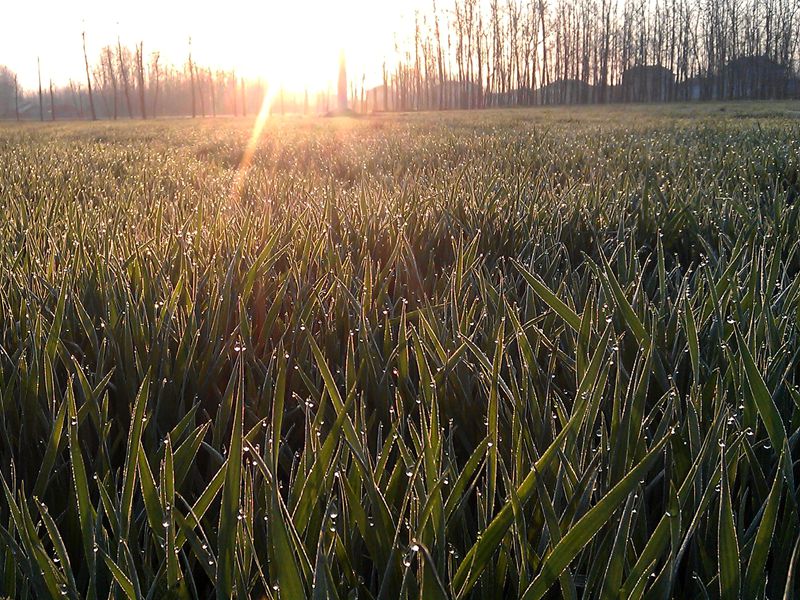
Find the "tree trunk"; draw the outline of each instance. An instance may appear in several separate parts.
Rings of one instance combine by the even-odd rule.
[[[191,37],[189,43],[190,48],[188,60],[189,66],[190,77],[191,93],[191,108],[192,118],[196,118],[196,99],[195,84],[194,67],[192,59],[191,48]]]
[[[153,98],[152,113],[153,118],[157,118],[157,106],[159,95],[160,73],[159,60],[160,56],[158,52],[154,54],[151,81],[151,86],[153,83],[153,79],[155,79],[155,86]]]
[[[137,48],[137,54],[138,58],[137,62],[138,74],[138,83],[140,103],[141,113],[142,120],[146,120],[145,86],[144,73],[143,42],[140,42]]]
[[[233,104],[233,108],[234,116],[238,118],[238,106],[237,95],[238,97],[237,88],[237,79],[234,71],[232,72]]]
[[[132,105],[130,95],[129,82],[127,69],[125,64],[124,57],[119,36],[118,39],[118,44],[117,51],[120,73],[122,77],[127,109],[129,118],[133,117]]]
[[[206,116],[204,97],[203,88],[202,81],[203,83],[203,73],[202,69],[197,71],[197,91],[199,98],[200,102],[201,116],[204,119]]]
[[[212,113],[212,117],[215,118],[216,116],[216,100],[213,75],[210,69],[208,69],[208,74],[210,90],[211,97]]]
[[[42,122],[44,121],[43,102],[43,98],[41,80],[41,74],[40,61],[38,57],[37,58],[38,82],[39,109],[40,115],[40,121]]]
[[[52,80],[50,80],[49,85],[49,91],[51,110],[51,121],[56,121],[56,114],[54,102],[54,98],[53,85]]]
[[[90,109],[92,120],[97,120],[94,104],[91,82],[90,72],[87,53],[86,49],[86,45],[85,32],[82,32],[83,51],[85,64],[85,68],[87,81],[87,86],[90,105]]]
[[[15,73],[14,78],[15,102],[15,113],[16,121],[18,122],[20,121],[19,108],[19,100],[18,83],[17,76]]]
[[[113,119],[117,121],[118,115],[117,88],[116,76],[114,72],[112,58],[112,52],[110,47],[106,47],[106,61],[112,86],[113,98]]]

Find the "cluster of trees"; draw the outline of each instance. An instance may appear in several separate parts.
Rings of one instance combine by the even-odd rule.
[[[69,80],[67,85],[59,88],[43,84],[40,68],[38,90],[23,91],[18,87],[16,75],[5,67],[0,67],[0,117],[23,119],[36,118],[43,120],[62,118],[109,119],[126,118],[138,118],[145,119],[157,116],[214,116],[218,114],[247,115],[249,107],[260,106],[267,89],[263,81],[245,81],[232,70],[215,70],[195,63],[190,50],[185,65],[179,66],[163,63],[159,52],[146,53],[142,41],[131,47],[122,44],[119,39],[113,44],[104,46],[94,60],[87,55],[85,33],[83,37],[85,78]]]
[[[797,78],[800,4],[794,0],[486,0],[456,0],[452,6],[417,15],[414,35],[389,73],[385,68],[383,85],[369,92],[367,104],[378,110],[403,110],[451,108],[481,108],[487,106],[546,103],[797,97],[800,91]]]
[[[159,52],[151,53],[149,59],[145,59],[142,41],[131,50],[117,41],[116,45],[104,47],[86,79],[93,82],[95,94],[101,101],[101,114],[115,119],[119,117],[140,117],[145,120],[148,116],[170,115],[213,116],[220,114],[247,115],[248,106],[260,101],[264,93],[263,82],[255,82],[249,85],[232,70],[212,69],[198,64],[193,60],[191,50],[184,66],[163,64]],[[73,92],[73,97],[80,107],[80,94]]]
[[[18,93],[18,89],[17,76],[11,70],[4,66],[0,65],[0,117],[15,114],[19,100]]]
[[[324,112],[341,107],[343,85],[350,108],[358,112],[424,110],[560,103],[800,97],[800,80],[797,75],[800,34],[800,4],[795,0],[497,0],[451,0],[446,7],[433,0],[430,10],[417,13],[413,32],[395,40],[395,56],[383,66],[382,85],[367,90],[365,73],[339,85],[337,90],[280,92],[274,94],[273,112]],[[119,42],[104,47],[92,61],[88,56],[83,35],[85,78],[60,89],[43,89],[40,75],[39,90],[23,94],[9,70],[0,70],[0,116],[23,118],[145,118],[164,115],[214,116],[218,114],[244,115],[259,108],[268,91],[265,81],[245,81],[232,70],[215,70],[198,64],[192,59],[191,40],[184,65],[163,64],[159,52],[146,53],[142,41],[130,48]]]

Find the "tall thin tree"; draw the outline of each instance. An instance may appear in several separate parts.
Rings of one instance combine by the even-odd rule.
[[[235,70],[231,72],[233,99],[233,108],[234,116],[238,118],[238,109],[237,94],[238,96],[237,87],[237,80]]]
[[[347,80],[344,49],[340,53],[339,64],[338,87],[338,94],[337,96],[338,100],[337,107],[339,111],[346,111],[348,107],[348,99]]]
[[[152,60],[150,72],[150,85],[154,88],[152,108],[152,117],[157,119],[157,113],[159,93],[160,83],[160,64],[159,66],[160,55],[159,51],[152,54]]]
[[[85,30],[82,33],[83,50],[87,82],[87,86],[89,99],[91,116],[92,120],[97,120],[92,90],[90,71],[86,47],[86,41]]]
[[[114,70],[112,50],[110,46],[105,47],[106,66],[112,87],[113,101],[112,105],[113,107],[113,119],[117,121],[118,115],[117,84],[116,75]]]
[[[132,102],[130,96],[130,88],[127,65],[127,47],[125,53],[123,50],[119,36],[118,35],[117,46],[117,55],[119,67],[119,71],[122,78],[125,97],[128,115],[129,118],[133,118]]]
[[[195,83],[194,66],[192,58],[192,41],[190,36],[189,41],[189,48],[188,65],[190,74],[191,96],[191,108],[192,118],[196,118],[196,100]]]
[[[43,99],[42,86],[41,77],[41,73],[40,60],[38,56],[37,58],[38,83],[39,110],[40,114],[40,121],[44,122]]]
[[[54,94],[52,78],[49,82],[49,94],[50,100],[51,116],[51,120],[54,121],[56,120],[56,113],[54,99]]]
[[[141,117],[144,121],[147,117],[146,113],[145,90],[144,63],[143,48],[143,42],[140,42],[136,49],[136,65],[138,76],[138,84],[139,96],[141,113]]]
[[[16,121],[18,122],[20,121],[19,104],[19,93],[17,76],[15,73],[14,78],[15,102],[15,113]]]

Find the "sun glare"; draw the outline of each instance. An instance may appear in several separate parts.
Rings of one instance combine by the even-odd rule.
[[[70,79],[80,80],[83,72],[81,32],[86,31],[89,57],[96,57],[104,46],[116,44],[117,36],[127,47],[143,41],[146,54],[158,52],[165,64],[184,65],[187,59],[191,37],[193,56],[198,63],[214,69],[234,70],[243,77],[262,80],[269,89],[281,88],[294,92],[322,92],[335,85],[339,53],[345,51],[350,79],[376,86],[380,81],[382,63],[393,64],[397,32],[408,32],[415,10],[430,6],[425,0],[412,0],[399,3],[388,0],[305,0],[301,2],[270,0],[258,2],[249,0],[212,11],[203,11],[185,1],[142,0],[134,11],[128,5],[109,4],[100,0],[78,0],[71,4],[56,3],[48,8],[49,19],[37,24],[36,36],[32,31],[9,29],[0,39],[0,47],[10,68],[19,74],[22,86],[32,90],[37,84],[37,56],[40,60],[45,81],[52,78],[57,85],[66,85]],[[30,22],[35,12],[23,3],[13,3],[10,8],[9,22]]]
[[[340,34],[344,20],[326,3],[316,2],[301,8],[299,4],[287,3],[263,7],[256,10],[255,21],[244,28],[249,38],[244,43],[245,51],[239,60],[242,70],[251,76],[264,78],[270,87],[283,87],[295,92],[310,87],[325,87],[333,80],[339,48],[344,48],[346,37]]]
[[[355,0],[339,3],[317,0],[303,4],[293,3],[269,3],[252,11],[241,30],[232,32],[232,46],[239,46],[240,51],[237,62],[249,76],[261,77],[272,87],[279,87],[295,92],[311,89],[321,91],[335,84],[340,51],[344,51],[351,77],[360,81],[362,76],[371,83],[377,82],[383,60],[393,60],[393,33],[408,16],[404,11],[388,3]],[[217,53],[217,40],[207,40],[209,54]]]
[[[378,84],[383,61],[394,61],[394,28],[403,21],[413,17],[407,10],[389,3],[358,0],[336,3],[319,0],[301,3],[269,2],[252,8],[240,17],[240,23],[221,35],[196,37],[194,43],[199,60],[208,58],[234,65],[244,76],[263,79],[273,93],[279,88],[291,92],[324,91],[335,86],[340,52],[344,51],[351,80],[371,84]]]

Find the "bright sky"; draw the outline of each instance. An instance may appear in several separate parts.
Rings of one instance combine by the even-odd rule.
[[[238,73],[248,77],[264,77],[271,86],[283,85],[291,89],[322,89],[335,80],[340,48],[346,51],[349,77],[359,80],[365,72],[368,84],[379,83],[382,62],[387,57],[391,65],[397,32],[403,42],[413,35],[414,9],[430,7],[429,0],[231,0],[206,9],[200,2],[183,0],[130,0],[123,2],[104,0],[43,1],[10,0],[2,9],[4,26],[0,39],[0,61],[17,73],[22,86],[30,90],[37,86],[36,58],[41,57],[43,84],[52,79],[59,86],[71,79],[85,79],[80,34],[85,28],[90,62],[97,59],[101,47],[116,42],[117,35],[130,47],[143,40],[146,55],[155,50],[161,51],[162,61],[181,65],[186,61],[189,36],[192,40],[194,58],[199,65],[217,68],[236,68]]]

